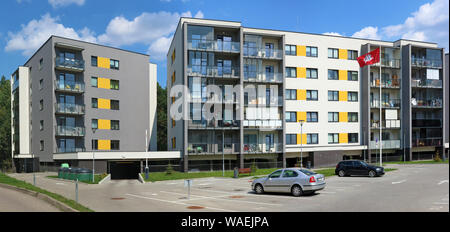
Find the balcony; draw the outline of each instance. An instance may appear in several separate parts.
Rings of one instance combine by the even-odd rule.
[[[401,127],[401,120],[383,120],[382,123],[382,129],[400,129]],[[379,120],[372,120],[371,123],[371,128],[374,129],[380,129],[380,124]]]
[[[391,78],[393,79],[382,80],[381,83],[381,87],[384,88],[399,89],[401,85],[401,79],[397,79]],[[370,82],[370,86],[373,88],[379,88],[380,86],[380,79],[376,78],[378,79],[375,79]]]
[[[244,57],[253,58],[275,59],[282,59],[284,54],[283,50],[277,49],[270,49],[251,47],[244,47],[243,52],[244,53],[243,55]]]
[[[244,99],[244,106],[254,108],[274,107],[283,107],[283,97],[279,96],[277,97],[271,98],[268,102],[267,99],[262,99],[266,101],[258,101],[258,99]],[[273,102],[270,102],[271,101]]]
[[[188,124],[188,128],[191,129],[239,129],[240,127],[240,121],[236,120],[215,120],[205,121],[207,120],[199,121],[189,120]]]
[[[400,108],[401,103],[400,99],[392,99],[388,100],[383,100],[381,105],[383,109],[384,108]],[[380,106],[380,101],[378,100],[372,100],[371,103],[371,108],[379,108]]]
[[[411,63],[412,67],[423,68],[442,68],[442,60],[432,59],[420,58],[416,58],[412,57],[411,59]]]
[[[67,82],[55,81],[55,90],[64,92],[79,93],[84,93],[85,91],[85,87],[84,83],[78,82]]]
[[[80,137],[85,136],[85,128],[83,127],[78,127],[60,126],[56,126],[55,128],[55,132],[56,136],[67,136]]]
[[[282,129],[282,120],[277,120],[273,119],[271,120],[244,120],[243,123],[244,128],[249,128],[249,129],[253,128],[256,129]]]
[[[78,115],[84,115],[85,113],[85,107],[84,105],[74,104],[60,103],[56,103],[55,106],[55,113],[61,114]]]
[[[283,73],[277,73],[257,72],[244,72],[244,81],[246,82],[250,82],[269,83],[282,83],[283,81]]]
[[[86,150],[85,148],[75,147],[69,147],[71,148],[67,147],[63,148],[57,147],[56,149],[56,153],[70,153],[85,152]]]
[[[240,42],[225,41],[217,40],[188,40],[188,50],[210,51],[215,52],[239,53],[240,51]]]
[[[187,70],[187,74],[190,76],[202,76],[206,77],[225,78],[240,78],[240,68],[237,66],[230,66],[226,67],[222,66],[206,66],[194,65],[190,65]]]
[[[274,153],[283,152],[283,144],[281,143],[276,143],[274,144],[244,144],[244,153]]]
[[[442,108],[442,99],[437,98],[431,99],[420,99],[412,98],[411,100],[411,104],[413,108]]]
[[[224,143],[222,146],[222,143],[212,144],[208,143],[189,143],[188,146],[188,154],[191,155],[201,155],[222,154],[236,154],[240,152],[240,143]]]
[[[420,138],[416,139],[412,139],[412,146],[414,147],[418,147],[435,146],[442,146],[442,138]]]
[[[442,80],[435,80],[423,79],[425,80],[417,79],[412,79],[411,81],[411,85],[412,87],[421,88],[442,88],[443,84],[442,85]]]
[[[442,126],[442,120],[440,119],[417,119],[413,118],[412,121],[412,127],[419,128],[441,128]]]
[[[72,59],[66,59],[58,56],[58,57],[55,58],[55,65],[56,69],[66,71],[83,72],[85,67],[85,63],[84,60]]]
[[[383,140],[382,143],[382,149],[399,149],[401,148],[400,144],[400,140]],[[369,149],[379,149],[380,142],[378,141],[379,142],[374,141],[370,141],[369,147],[371,148]]]
[[[381,67],[390,68],[398,68],[396,69],[400,68],[400,59],[386,59],[382,58],[381,61]],[[378,66],[379,68],[379,63],[375,63],[377,64],[374,64],[374,66]]]

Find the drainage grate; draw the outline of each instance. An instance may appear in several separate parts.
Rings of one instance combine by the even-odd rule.
[[[204,207],[200,206],[190,206],[186,208],[190,209],[204,209]]]
[[[111,200],[122,200],[126,199],[121,197],[117,197],[115,198],[111,198]]]

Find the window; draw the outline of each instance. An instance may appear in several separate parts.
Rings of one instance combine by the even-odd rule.
[[[120,150],[120,141],[118,140],[111,140],[111,150]]]
[[[40,120],[40,131],[43,131],[44,129],[44,121],[42,120]]]
[[[307,112],[307,122],[318,122],[318,112]]]
[[[312,134],[307,134],[307,144],[318,144],[318,134],[316,133]]]
[[[117,100],[111,100],[110,102],[111,106],[111,110],[119,110],[119,101]]]
[[[328,91],[328,101],[338,101],[339,99],[339,91]]]
[[[117,60],[110,59],[110,69],[120,70],[119,69],[119,61]]]
[[[41,58],[39,62],[39,70],[42,70],[43,66],[43,58]]]
[[[356,112],[348,112],[348,122],[358,122],[358,113]]]
[[[358,133],[349,133],[348,136],[348,143],[358,143]]]
[[[294,89],[286,89],[286,100],[296,100],[297,98],[297,91]]]
[[[295,56],[296,54],[296,45],[285,45],[285,54],[287,55],[291,55]]]
[[[111,130],[120,130],[119,120],[111,120]]]
[[[269,178],[279,178],[281,176],[282,172],[282,170],[277,170],[279,171],[276,171],[271,174],[270,174]]]
[[[39,108],[41,112],[44,108],[44,105],[43,100],[40,100],[40,103]]]
[[[328,122],[339,122],[339,113],[337,112],[329,112],[328,115]]]
[[[298,174],[296,171],[292,170],[285,170],[282,177],[284,178],[297,177],[298,175]]]
[[[43,79],[40,79],[39,84],[39,89],[42,90],[43,88]]]
[[[351,81],[358,81],[358,72],[356,71],[349,71],[347,72],[348,74],[348,80]]]
[[[172,140],[172,148],[175,149],[176,147],[176,137],[173,137]]]
[[[176,52],[175,48],[173,52],[172,53],[171,58],[171,62],[173,65],[175,58]]]
[[[312,101],[317,101],[318,99],[318,91],[316,90],[307,90],[306,93],[306,99]]]
[[[98,150],[98,140],[92,140],[92,150]]]
[[[98,108],[98,99],[96,98],[92,98],[92,108]]]
[[[297,113],[295,112],[286,112],[286,122],[296,122],[296,117]]]
[[[98,129],[98,119],[92,119],[92,121],[91,125],[92,129]]]
[[[339,49],[329,48],[328,51],[328,58],[338,59],[338,57]]]
[[[358,51],[352,50],[348,50],[348,60],[357,60],[358,55]]]
[[[348,92],[348,101],[351,102],[357,102],[358,100],[358,92]]]
[[[286,134],[286,144],[289,145],[297,144],[297,134]]]
[[[44,141],[42,140],[40,140],[40,151],[44,151]]]
[[[95,56],[91,56],[91,66],[95,67],[99,66],[98,65],[97,59],[99,59]]]
[[[316,57],[318,56],[318,52],[316,51],[318,51],[317,47],[313,47],[307,46],[306,49],[306,56],[309,57]]]
[[[295,78],[297,77],[296,72],[296,68],[294,67],[286,67],[286,78]]]
[[[110,89],[117,90],[119,90],[119,80],[110,80]]]
[[[92,87],[96,87],[97,89],[98,85],[98,78],[96,77],[91,77],[91,85]]]
[[[338,80],[338,70],[328,70],[328,79],[331,80]]]
[[[311,68],[307,68],[306,71],[306,78],[309,79],[318,79],[318,70],[316,69]]]
[[[329,133],[328,136],[328,144],[334,144],[339,143],[339,134],[337,133]]]

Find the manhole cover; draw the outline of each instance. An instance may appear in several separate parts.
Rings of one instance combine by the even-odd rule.
[[[117,197],[115,198],[111,198],[111,200],[124,200],[126,198]]]
[[[190,206],[186,208],[190,209],[204,209],[204,207],[200,206]]]
[[[245,196],[230,196],[229,198],[237,199],[238,198],[243,198]]]

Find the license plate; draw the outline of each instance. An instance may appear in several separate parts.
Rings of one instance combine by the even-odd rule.
[[[324,178],[320,178],[317,180],[321,181],[324,181]]]

